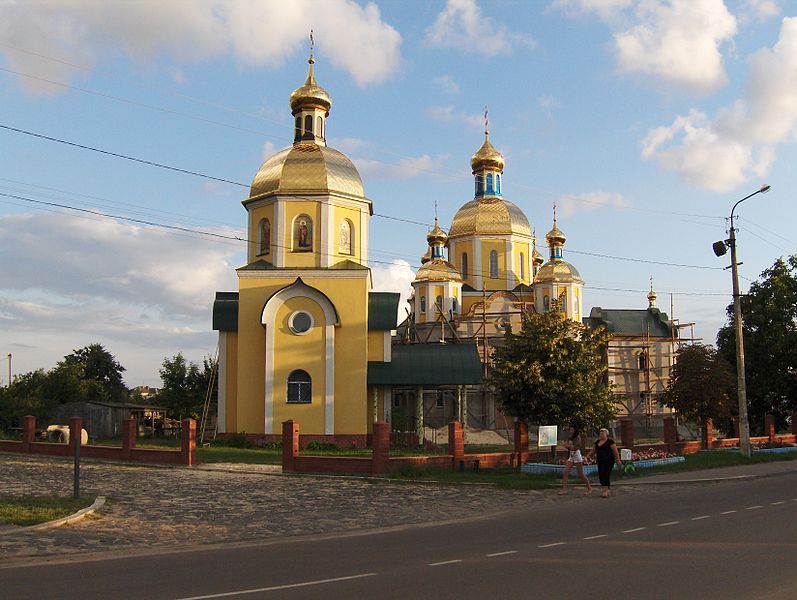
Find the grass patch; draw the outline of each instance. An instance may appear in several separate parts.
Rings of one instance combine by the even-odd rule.
[[[35,525],[69,516],[79,510],[87,507],[93,503],[93,498],[79,498],[47,496],[38,497],[34,496],[16,497],[0,496],[0,523],[7,524],[25,526]]]
[[[236,448],[223,446],[212,446],[208,447],[197,447],[196,454],[198,463],[232,463],[255,464],[281,464],[282,456],[281,450],[265,449]]]

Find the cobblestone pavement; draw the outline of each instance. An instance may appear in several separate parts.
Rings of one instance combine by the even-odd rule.
[[[237,472],[235,468],[228,470],[205,470],[181,468],[161,468],[91,462],[82,463],[81,492],[87,496],[105,495],[108,501],[98,513],[73,524],[38,532],[20,531],[0,536],[0,558],[61,554],[134,548],[161,548],[228,541],[263,541],[286,535],[328,533],[474,517],[507,510],[525,509],[560,501],[590,501],[574,491],[568,499],[557,496],[555,490],[535,491],[502,490],[491,486],[444,486],[382,482],[374,483],[364,479],[306,477]],[[52,458],[0,454],[0,495],[52,494],[67,495],[72,491],[73,463]],[[654,493],[663,490],[650,488],[625,488],[622,493]]]

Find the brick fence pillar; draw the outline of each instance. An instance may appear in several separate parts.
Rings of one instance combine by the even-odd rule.
[[[291,472],[295,470],[295,460],[299,454],[299,423],[293,420],[289,420],[282,423],[282,464],[283,472]]]
[[[713,422],[710,418],[704,420],[701,425],[701,445],[703,449],[708,449],[712,447],[713,439],[714,439],[713,432]]]
[[[379,475],[389,473],[390,445],[390,427],[388,423],[383,421],[375,421],[373,425],[372,461],[371,470],[371,475]]]
[[[770,442],[774,441],[776,431],[775,426],[775,419],[774,415],[766,414],[764,421],[764,435],[767,436]]]
[[[448,427],[448,435],[449,453],[452,459],[452,468],[456,469],[460,460],[462,460],[464,456],[464,445],[463,424],[459,421],[450,421]]]
[[[514,424],[514,448],[517,456],[518,466],[520,466],[528,459],[529,449],[528,424],[524,421],[516,421]]]
[[[69,442],[70,454],[74,455],[76,445],[78,444],[82,445],[82,417],[70,417],[69,422],[70,440]]]
[[[793,412],[791,418],[791,429],[792,435],[793,435],[797,436],[797,412]]]
[[[136,447],[137,429],[137,422],[135,418],[131,417],[131,418],[122,420],[122,455],[125,460],[130,460],[132,456],[132,450]]]
[[[195,463],[196,455],[196,421],[190,418],[182,420],[181,427],[181,463],[191,467]]]
[[[35,441],[36,420],[35,416],[28,415],[23,417],[23,452],[30,452],[30,444]]]
[[[667,451],[671,453],[674,452],[675,446],[673,445],[677,442],[676,435],[676,429],[675,418],[672,416],[663,417],[664,435],[664,442],[667,446]]]
[[[622,446],[626,448],[633,448],[634,444],[634,429],[632,417],[620,417],[621,440]]]

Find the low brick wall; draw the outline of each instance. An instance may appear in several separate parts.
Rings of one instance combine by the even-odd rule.
[[[196,422],[192,419],[184,419],[182,425],[181,450],[175,450],[136,448],[136,423],[133,418],[123,421],[123,434],[122,447],[87,445],[80,445],[80,458],[94,458],[160,464],[169,464],[194,465],[196,456]],[[70,422],[70,444],[35,442],[36,421],[34,416],[24,416],[23,440],[19,442],[13,441],[0,441],[0,451],[39,455],[68,457],[75,455],[75,441],[80,439],[78,432],[82,431],[82,421],[80,417],[71,417]]]

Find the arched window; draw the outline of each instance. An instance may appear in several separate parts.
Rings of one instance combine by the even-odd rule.
[[[496,174],[495,178],[496,184],[496,193],[500,194],[501,192],[501,178],[500,174]]]
[[[297,140],[301,139],[301,118],[300,116],[296,116],[295,121],[295,140]]]
[[[463,278],[467,279],[469,275],[468,272],[468,257],[467,253],[462,253],[461,258],[461,272]]]
[[[287,382],[287,403],[311,403],[312,399],[312,383],[310,375],[305,370],[295,370],[289,374]]]
[[[479,175],[476,175],[476,194],[478,195],[483,193],[483,177],[481,174],[477,174]]]
[[[307,137],[307,135],[312,136],[313,134],[313,120],[311,115],[306,115],[304,123],[304,132]]]
[[[270,221],[267,219],[262,219],[260,223],[259,232],[259,255],[268,255],[270,252],[270,238],[271,230]]]
[[[317,137],[322,138],[323,138],[323,119],[320,115],[317,118],[317,124],[316,133]]]
[[[311,218],[306,215],[299,215],[294,221],[293,244],[293,251],[298,252],[305,252],[312,251],[313,245],[313,226]]]
[[[493,184],[493,177],[492,173],[488,173],[486,177],[486,193],[490,194],[494,193]]]
[[[426,300],[425,296],[420,296],[420,312],[425,314],[426,310]]]
[[[643,350],[638,356],[638,358],[639,370],[643,371],[646,370],[647,366],[647,355]]]
[[[453,298],[452,299],[452,311],[455,313],[459,312],[458,311],[458,305],[457,298],[455,297]]]
[[[550,310],[550,299],[548,295],[543,296],[543,310],[546,312]]]
[[[339,239],[338,250],[340,254],[353,255],[354,253],[353,238],[353,225],[348,219],[344,219],[340,224],[339,233]]]
[[[442,311],[443,307],[443,301],[442,296],[438,295],[436,298],[435,302],[438,309],[438,310]]]
[[[489,274],[490,278],[498,278],[498,255],[496,250],[491,250],[489,257]]]
[[[521,252],[519,256],[520,262],[520,278],[521,280],[525,279],[525,257],[524,253]]]

